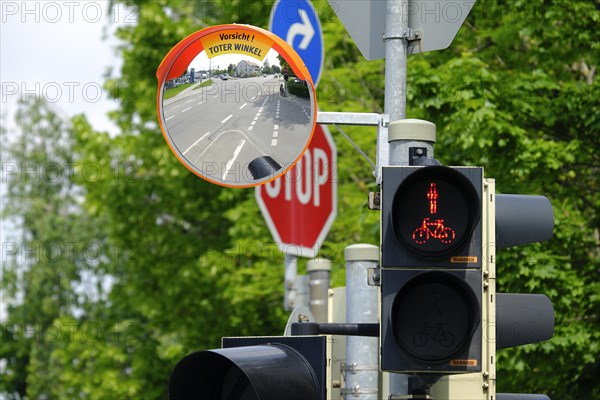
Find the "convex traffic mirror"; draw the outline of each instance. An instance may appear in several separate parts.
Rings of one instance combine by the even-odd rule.
[[[245,187],[256,186],[281,176],[298,161],[309,144],[316,122],[316,101],[313,82],[300,57],[287,43],[269,31],[248,25],[220,25],[201,30],[185,38],[170,51],[161,63],[157,72],[159,83],[157,103],[160,125],[166,141],[177,158],[193,173],[213,183],[233,187]]]

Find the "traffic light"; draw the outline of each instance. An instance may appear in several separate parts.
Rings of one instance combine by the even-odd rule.
[[[413,166],[382,167],[381,200],[381,249],[380,362],[382,371],[406,373],[414,376],[411,394],[429,392],[442,399],[548,399],[545,395],[496,394],[496,350],[550,339],[553,333],[555,315],[550,301],[545,295],[496,293],[496,250],[549,239],[552,235],[553,217],[550,202],[543,196],[495,195],[495,180],[483,178],[483,169],[475,167]]]
[[[474,167],[415,166],[403,167],[383,167],[382,172],[381,203],[381,342],[381,367],[382,371],[428,374],[443,374],[482,371],[482,298],[483,288],[482,261],[482,223],[483,169]]]
[[[326,389],[326,336],[303,336],[301,337],[248,337],[222,338],[222,349],[195,352],[186,356],[176,365],[171,375],[169,385],[169,400],[279,400],[283,399],[296,400],[324,400]]]

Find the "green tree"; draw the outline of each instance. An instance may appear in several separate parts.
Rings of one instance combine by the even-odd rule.
[[[98,279],[107,263],[116,261],[108,252],[109,243],[102,230],[102,219],[90,219],[82,205],[85,195],[75,181],[76,174],[86,175],[84,179],[95,179],[95,165],[82,166],[73,152],[73,136],[69,126],[45,103],[29,98],[20,105],[16,114],[17,133],[2,129],[3,146],[1,155],[7,190],[2,199],[4,222],[15,229],[3,244],[3,259],[1,288],[8,316],[2,324],[0,358],[5,362],[3,378],[0,382],[0,393],[9,398],[20,398],[26,395],[33,399],[51,395],[55,374],[45,372],[52,371],[51,355],[57,336],[62,335],[64,326],[56,323],[59,317],[77,315],[80,321],[94,320],[97,309],[107,301],[103,283]]]
[[[280,334],[286,317],[281,307],[283,287],[282,258],[261,219],[252,191],[224,189],[197,179],[172,156],[158,128],[155,100],[157,90],[156,67],[174,44],[197,29],[217,23],[249,23],[266,28],[271,3],[247,0],[203,2],[126,0],[138,10],[138,24],[120,27],[122,68],[105,84],[121,107],[110,115],[122,132],[113,137],[93,129],[82,115],[73,119],[68,130],[50,113],[36,113],[37,104],[22,114],[22,126],[30,138],[42,138],[37,152],[13,158],[49,163],[46,149],[64,143],[63,156],[101,171],[94,181],[80,174],[58,185],[14,182],[16,208],[8,214],[22,219],[23,230],[39,240],[67,237],[62,232],[118,245],[119,257],[106,257],[100,266],[83,262],[65,263],[58,278],[53,265],[6,267],[2,283],[12,303],[2,334],[10,338],[0,351],[12,374],[0,384],[4,392],[61,398],[165,398],[169,371],[178,359],[191,350],[218,347],[220,336]],[[600,332],[598,328],[599,210],[598,154],[599,141],[598,84],[595,75],[600,52],[597,4],[584,1],[538,0],[526,3],[478,1],[449,50],[410,56],[407,116],[435,121],[439,131],[435,156],[447,165],[484,165],[487,176],[496,178],[498,192],[545,194],[553,201],[556,221],[555,238],[546,243],[501,252],[498,262],[498,291],[547,293],[555,305],[557,326],[553,341],[500,352],[497,377],[501,391],[543,392],[560,399],[600,398],[597,384]],[[365,61],[325,0],[315,1],[325,35],[325,65],[317,94],[321,110],[383,112],[384,61]],[[333,131],[338,149],[338,216],[320,254],[334,261],[333,286],[344,285],[343,248],[356,242],[379,243],[379,213],[366,210],[368,192],[377,190],[367,161],[357,160],[354,148]],[[13,324],[74,324],[72,335],[45,343],[17,340],[9,331]],[[112,283],[102,298],[81,302],[72,282],[81,282],[81,267]],[[375,130],[351,126],[345,130],[372,158],[375,153]],[[69,132],[69,142],[42,139]],[[89,337],[88,324],[94,324],[103,335]],[[75,314],[72,308],[84,308],[83,317]],[[53,212],[43,212],[49,203]]]

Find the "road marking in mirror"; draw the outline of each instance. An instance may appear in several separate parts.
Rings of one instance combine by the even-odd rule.
[[[272,147],[277,145],[278,137],[278,133],[279,127],[278,125],[274,125],[273,132],[273,136],[271,144]]]
[[[225,170],[222,176],[222,180],[225,180],[226,176],[233,165],[233,164],[238,156],[242,148],[246,142],[245,140],[241,140],[234,152],[232,158],[227,162]]]
[[[181,154],[184,155],[188,152],[196,145],[201,141],[208,135],[211,133],[210,131],[206,133],[195,142],[186,150]]]

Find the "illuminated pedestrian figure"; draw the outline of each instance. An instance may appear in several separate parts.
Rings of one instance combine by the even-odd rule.
[[[448,244],[453,242],[455,238],[455,232],[452,228],[444,226],[443,219],[432,219],[426,216],[423,220],[422,225],[413,232],[412,237],[417,244],[425,244],[431,237],[440,240],[443,244]],[[427,196],[429,203],[429,210],[432,215],[437,213],[437,201],[439,196],[437,190],[437,186],[435,182],[431,182]]]
[[[438,196],[436,184],[433,182],[431,183],[430,184],[430,188],[427,197],[429,199],[430,205],[430,213],[434,215],[437,211],[437,200]]]

